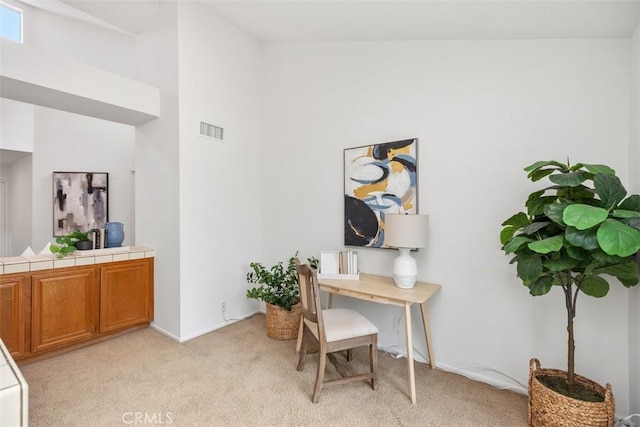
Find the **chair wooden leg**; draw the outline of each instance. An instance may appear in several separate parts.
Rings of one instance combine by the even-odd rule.
[[[302,339],[300,348],[299,353],[299,360],[297,368],[298,371],[303,371],[304,369],[305,359],[307,351],[308,344],[308,340],[307,337],[303,336]],[[303,334],[304,336],[304,331]]]
[[[312,403],[318,403],[320,393],[323,385],[327,354],[323,348],[319,353],[318,369],[317,374],[316,381],[312,397]]]
[[[374,337],[373,343],[370,346],[370,353],[371,373],[373,374],[373,378],[371,380],[371,388],[375,391],[375,384],[377,380],[378,357],[377,344],[377,337]]]

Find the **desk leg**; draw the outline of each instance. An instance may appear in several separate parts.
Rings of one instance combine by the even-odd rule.
[[[410,309],[411,305],[409,302],[405,302],[405,326],[406,336],[407,352],[408,366],[410,385],[411,401],[414,405],[416,402],[416,395],[415,374],[414,370],[413,349],[412,339],[411,320],[411,316]]]
[[[435,369],[435,361],[433,352],[431,331],[430,330],[430,325],[427,306],[427,302],[426,301],[420,304],[423,321],[425,331],[426,341],[428,352],[429,360],[429,364],[432,369]]]

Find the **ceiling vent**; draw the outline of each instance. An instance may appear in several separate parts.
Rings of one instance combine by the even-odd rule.
[[[202,121],[200,123],[200,136],[217,140],[222,141],[224,140],[224,129],[221,127]]]

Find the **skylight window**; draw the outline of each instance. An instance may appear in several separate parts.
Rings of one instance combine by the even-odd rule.
[[[0,2],[0,37],[8,39],[18,43],[22,43],[22,10]]]

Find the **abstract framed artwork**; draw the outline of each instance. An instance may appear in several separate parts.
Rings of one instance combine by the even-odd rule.
[[[384,248],[384,232],[385,214],[390,213],[417,214],[417,206],[418,138],[409,139],[352,148],[344,149],[344,244],[348,246],[358,246]]]
[[[108,220],[108,173],[98,172],[53,172],[53,233],[54,237],[64,236],[74,231],[88,231],[94,229],[100,229]]]

